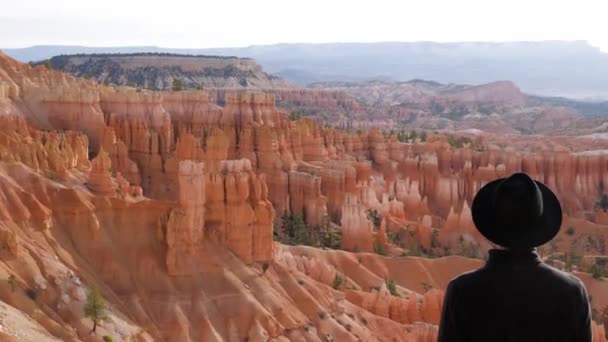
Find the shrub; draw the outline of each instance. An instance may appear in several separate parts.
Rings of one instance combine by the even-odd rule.
[[[414,130],[412,130],[409,136],[409,140],[412,140],[410,141],[415,142],[418,136],[417,132]]]
[[[403,247],[402,237],[400,232],[388,232],[387,235],[388,240],[395,245]]]
[[[605,193],[601,195],[600,199],[597,204],[597,206],[605,212],[608,211],[608,194]]]
[[[439,242],[439,232],[436,228],[434,231],[433,229],[431,244],[431,248],[434,248],[439,247],[440,243]]]
[[[565,266],[564,267],[566,271],[571,271],[575,268],[572,266],[579,266],[580,262],[583,258],[577,254],[573,251],[569,251],[571,252],[566,252],[564,255],[564,262]]]
[[[283,223],[283,227],[286,234],[289,238],[290,242],[294,244],[309,244],[308,233],[309,227],[307,227],[302,216],[300,215],[287,215],[287,214],[282,217]]]
[[[459,242],[460,248],[460,255],[470,258],[478,259],[482,258],[479,248],[479,245],[473,242],[465,243],[463,239],[462,241]]]
[[[387,289],[388,289],[392,296],[400,297],[400,296],[397,290],[395,281],[391,279],[387,279],[386,282]]]
[[[422,252],[420,250],[420,246],[419,246],[416,244],[414,245],[408,249],[408,252],[404,253],[403,256],[422,256]]]
[[[281,219],[280,224],[284,233],[281,238],[277,239],[282,243],[292,245],[306,245],[316,247],[326,247],[334,249],[339,249],[341,244],[341,236],[339,232],[336,232],[331,229],[331,224],[329,217],[325,217],[320,227],[312,227],[306,224],[303,216],[299,214],[294,215],[285,213]]]
[[[379,213],[376,209],[370,209],[368,210],[367,211],[367,217],[373,224],[375,229],[377,229],[380,227],[382,220],[382,219]]]
[[[572,259],[568,257],[567,253],[564,262],[564,270],[567,271],[572,271],[573,267]]]
[[[174,78],[172,84],[172,90],[175,91],[179,91],[183,90],[184,86],[183,81],[179,78]]]
[[[447,140],[448,144],[452,147],[455,148],[460,148],[464,147],[465,144],[471,144],[471,140],[469,138],[465,137],[461,137],[450,135],[448,135]]]
[[[108,335],[104,336],[102,337],[104,338],[102,338],[104,342],[113,342],[113,338],[110,336],[106,336]]]
[[[387,256],[388,254],[384,247],[381,243],[375,243],[374,246],[374,253],[384,256]]]
[[[591,266],[589,271],[594,279],[601,279],[603,275],[603,273],[601,267],[596,263],[598,262],[594,262]]]
[[[575,231],[574,227],[570,226],[566,229],[565,233],[570,236],[573,236],[575,232]]]
[[[399,132],[397,132],[396,136],[398,141],[404,143],[408,142],[408,136],[403,130]]]
[[[426,131],[422,131],[420,134],[420,141],[422,142],[426,142],[427,138],[427,135]]]
[[[336,273],[332,284],[332,288],[336,290],[340,289],[343,285],[344,280],[342,276],[338,273]]]
[[[298,119],[302,118],[302,113],[298,112],[290,112],[288,116],[289,120],[293,121],[300,120]]]
[[[322,247],[325,247],[333,249],[340,249],[341,245],[342,236],[338,233],[330,230],[328,229],[327,231],[323,232],[321,232],[322,236],[321,238],[322,242]]]
[[[52,181],[56,181],[57,179],[57,175],[55,171],[51,170],[50,172],[49,170],[48,178],[52,180]]]
[[[268,262],[264,262],[262,265],[262,269],[264,274],[265,274],[269,267],[270,266]]]
[[[27,288],[25,291],[26,294],[31,300],[36,301],[37,297],[37,292],[31,288]]]

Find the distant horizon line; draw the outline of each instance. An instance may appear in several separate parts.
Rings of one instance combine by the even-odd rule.
[[[200,49],[237,49],[257,47],[279,46],[292,45],[340,45],[373,44],[418,44],[422,43],[447,45],[454,44],[494,44],[531,43],[584,43],[603,51],[599,46],[592,44],[589,40],[581,39],[548,39],[544,40],[516,40],[494,41],[471,40],[455,41],[442,41],[424,40],[402,41],[389,40],[385,41],[344,41],[322,42],[284,42],[230,46],[198,47],[175,47],[156,45],[145,44],[139,45],[100,45],[66,44],[38,44],[16,47],[0,47],[0,50],[19,50],[37,48],[62,47],[87,48],[140,48],[197,50]]]

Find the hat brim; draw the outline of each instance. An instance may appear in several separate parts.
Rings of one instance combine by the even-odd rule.
[[[529,227],[517,227],[522,229],[504,229],[502,223],[496,221],[496,217],[495,210],[492,205],[492,199],[495,188],[506,178],[502,178],[493,181],[487,184],[479,190],[472,203],[471,212],[474,223],[479,232],[490,241],[501,246],[511,248],[525,248],[536,247],[544,244],[554,238],[558,233],[560,229],[562,221],[562,210],[559,201],[554,193],[546,186],[540,182],[535,181],[542,195],[543,201],[543,213],[539,219],[534,222],[530,222]]]

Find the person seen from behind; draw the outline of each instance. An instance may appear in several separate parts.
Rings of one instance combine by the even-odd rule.
[[[447,287],[439,329],[438,342],[592,342],[591,311],[587,292],[581,280],[574,276],[543,263],[535,248],[548,242],[556,236],[560,229],[562,218],[561,206],[555,194],[545,185],[532,179],[526,173],[515,173],[509,177],[495,180],[482,187],[476,195],[472,205],[472,214],[476,229],[496,247],[490,250],[486,264],[480,269],[462,274],[453,279]]]

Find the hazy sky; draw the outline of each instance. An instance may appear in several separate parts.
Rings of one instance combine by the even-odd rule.
[[[486,0],[370,0],[366,1],[350,0],[233,0],[145,0],[5,0],[0,7],[0,46],[5,48],[47,44],[66,44],[98,46],[150,45],[179,48],[227,47],[290,42],[362,42],[385,41],[501,41],[524,40],[586,40],[608,52],[608,6],[605,0],[502,0],[498,1]]]

